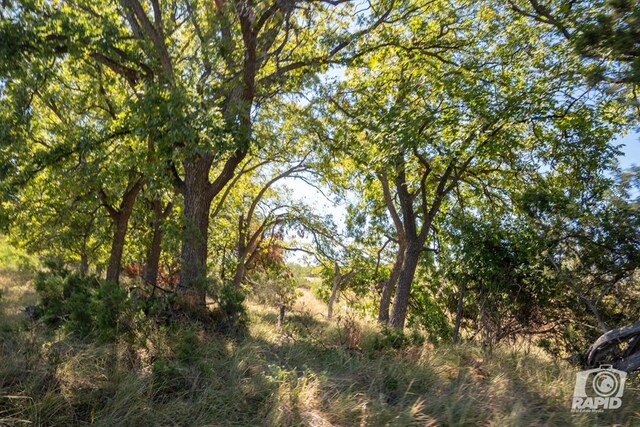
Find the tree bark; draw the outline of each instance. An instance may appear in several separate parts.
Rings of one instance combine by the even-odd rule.
[[[89,270],[88,256],[85,250],[81,253],[80,272],[83,275],[87,275]]]
[[[162,242],[164,235],[163,224],[173,208],[172,203],[168,203],[165,209],[163,210],[161,200],[154,199],[152,202],[154,216],[152,226],[152,239],[147,251],[145,264],[144,277],[145,282],[154,286],[157,285],[157,280],[159,272],[159,263],[162,251]]]
[[[246,239],[246,231],[249,221],[252,219],[248,217],[246,222],[243,214],[239,215],[238,228],[238,243],[237,252],[238,250],[236,269],[234,276],[233,283],[236,288],[240,286],[243,280],[246,270],[246,265],[245,263],[247,254]]]
[[[246,150],[237,149],[227,160],[214,182],[210,183],[208,179],[210,170],[213,160],[213,155],[207,154],[190,159],[184,162],[185,176],[184,182],[179,183],[179,188],[184,197],[184,219],[181,254],[182,265],[178,295],[183,309],[199,317],[206,314],[206,300],[207,272],[206,265],[209,216],[212,200],[229,182],[233,177],[237,166],[247,154]]]
[[[404,259],[394,299],[389,323],[393,328],[400,329],[404,328],[412,284],[417,267],[421,251],[421,245],[410,244],[405,251]]]
[[[185,163],[184,213],[183,238],[181,251],[182,265],[180,276],[179,298],[184,309],[196,315],[204,315],[206,308],[206,285],[207,271],[206,267],[209,213],[212,200],[209,190],[208,175],[211,161],[198,160]]]
[[[128,225],[128,222],[132,211],[126,212],[123,211],[118,214],[114,222],[114,234],[113,234],[111,250],[106,275],[106,280],[111,282],[118,283],[121,269],[121,264]]]
[[[342,278],[340,274],[340,269],[337,261],[334,265],[334,283],[330,297],[328,303],[327,320],[332,318],[334,304],[337,298]]]
[[[391,296],[395,288],[399,278],[403,263],[405,250],[404,245],[401,244],[398,251],[389,279],[384,284],[382,291],[378,314],[378,323],[385,325],[389,322],[389,311],[391,300]]]
[[[238,262],[234,276],[233,282],[235,287],[239,287],[241,285],[245,275],[246,271],[246,267],[244,259],[244,255],[243,255],[239,257]]]
[[[106,275],[106,280],[111,282],[118,283],[121,269],[121,263],[129,220],[131,216],[137,196],[142,189],[145,183],[144,179],[132,169],[130,172],[131,183],[127,188],[122,197],[119,207],[115,208],[109,204],[107,195],[102,187],[99,191],[99,195],[112,220],[114,231],[110,255]]]

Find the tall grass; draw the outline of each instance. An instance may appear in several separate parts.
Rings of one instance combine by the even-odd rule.
[[[142,323],[134,338],[103,345],[78,340],[18,315],[19,307],[4,307],[0,333],[0,425],[51,425],[144,426],[148,425],[221,426],[478,426],[556,426],[640,425],[640,393],[637,379],[632,379],[625,392],[622,409],[599,414],[571,414],[570,401],[577,367],[551,359],[537,349],[524,346],[499,346],[490,355],[474,344],[409,344],[396,349],[386,344],[377,326],[343,315],[330,323],[323,318],[324,306],[305,295],[305,303],[289,314],[283,333],[277,332],[275,310],[253,302],[249,303],[250,325],[246,336],[232,338],[214,334],[194,325],[181,324],[162,327]],[[11,304],[23,304],[24,295],[32,292],[28,283],[12,288]],[[12,283],[24,277],[4,269],[0,280]]]

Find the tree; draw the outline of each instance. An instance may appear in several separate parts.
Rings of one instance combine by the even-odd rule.
[[[604,85],[605,89],[618,95],[619,100],[631,107],[631,111],[635,111],[634,122],[638,117],[637,87],[640,80],[640,52],[636,42],[640,27],[640,6],[637,1],[619,1],[611,0],[598,2],[584,1],[553,1],[541,2],[537,0],[514,1],[510,0],[509,4],[513,10],[541,26],[551,30],[568,41],[585,62],[584,74],[590,85]]]
[[[464,191],[491,195],[487,188],[496,188],[498,193],[516,185],[527,185],[528,177],[537,175],[541,164],[561,165],[565,162],[594,162],[602,167],[614,149],[608,144],[618,125],[604,122],[600,117],[609,115],[612,107],[605,96],[584,90],[579,72],[580,63],[568,48],[555,40],[545,37],[538,27],[524,25],[525,19],[488,2],[457,10],[434,7],[412,14],[421,4],[407,4],[407,19],[395,23],[362,42],[369,53],[353,63],[347,72],[349,78],[328,95],[323,114],[333,114],[335,119],[320,136],[362,167],[375,173],[388,199],[387,208],[399,235],[404,237],[405,245],[390,320],[392,327],[404,327],[412,284],[421,254],[432,237],[435,218],[455,203],[457,194]]]
[[[640,217],[637,200],[632,198],[637,185],[634,181],[638,171],[618,175],[615,179],[602,177],[598,180],[574,180],[570,186],[565,176],[550,176],[538,186],[523,194],[520,200],[521,208],[540,236],[546,242],[545,258],[553,275],[563,289],[562,297],[557,300],[572,321],[566,325],[555,346],[548,346],[551,351],[579,354],[602,333],[635,322],[639,314],[637,308],[640,237]]]
[[[260,103],[281,92],[291,92],[301,87],[313,73],[340,59],[354,40],[383,22],[391,11],[383,9],[366,15],[355,32],[343,25],[342,18],[353,11],[351,3],[280,1],[259,4],[242,1],[208,3],[199,1],[171,2],[128,0],[120,3],[103,2],[10,4],[10,24],[2,29],[6,34],[16,27],[25,29],[7,50],[11,57],[28,56],[32,65],[50,58],[57,63],[86,64],[98,74],[116,78],[127,87],[122,92],[132,100],[126,120],[135,136],[151,145],[150,149],[175,179],[175,186],[183,199],[184,229],[181,254],[182,262],[180,294],[185,308],[201,315],[205,308],[207,241],[209,212],[212,201],[233,178],[235,172],[253,145],[261,146],[262,142],[254,140],[253,122],[260,119],[258,108]],[[84,69],[78,78],[96,78]],[[123,217],[129,208],[122,206]],[[117,207],[110,214],[115,218]]]
[[[92,205],[99,199],[111,219],[113,234],[107,271],[107,279],[117,283],[128,224],[136,198],[147,178],[138,167],[146,151],[126,124],[127,100],[117,79],[105,75],[103,70],[83,61],[61,61],[58,56],[66,52],[66,47],[52,43],[36,46],[40,32],[49,29],[39,29],[35,5],[28,3],[14,9],[15,13],[10,15],[18,24],[11,20],[3,21],[3,31],[24,22],[18,19],[35,20],[24,27],[21,36],[13,40],[18,45],[8,60],[16,67],[5,70],[7,78],[2,87],[2,113],[9,117],[16,114],[21,120],[11,119],[8,127],[2,129],[5,155],[3,182],[9,190],[3,194],[8,197],[14,210],[20,210],[31,185],[38,186],[38,175],[43,174],[48,185],[58,187],[44,190],[63,199],[86,200]],[[52,13],[51,20],[62,19],[55,11],[43,6],[43,14]],[[66,213],[62,211],[57,213],[61,217]]]

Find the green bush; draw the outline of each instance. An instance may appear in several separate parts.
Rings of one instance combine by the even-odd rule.
[[[411,346],[418,346],[423,345],[425,341],[425,337],[415,330],[413,330],[407,334],[402,330],[391,328],[385,328],[373,339],[373,350],[400,349]]]
[[[97,291],[96,298],[94,298],[94,305],[93,309],[95,317],[96,327],[99,339],[103,341],[112,341],[116,338],[119,331],[121,317],[128,305],[128,293],[125,289],[110,281],[102,281]]]
[[[179,361],[185,363],[191,362],[199,358],[200,354],[201,344],[198,338],[198,327],[192,324],[185,327],[181,327],[176,331],[174,339],[176,341],[175,352]]]
[[[38,274],[35,281],[35,287],[41,301],[36,310],[37,315],[47,324],[57,327],[62,326],[69,332],[82,337],[94,335],[102,341],[112,341],[117,337],[119,321],[126,308],[130,305],[127,290],[111,282],[102,281],[97,276],[87,276],[76,273],[72,273],[56,260],[50,260],[45,263],[49,270]]]
[[[220,327],[227,332],[241,332],[246,329],[248,322],[248,316],[245,305],[245,295],[242,289],[238,288],[232,282],[224,282],[217,291],[216,296],[218,304],[217,315],[220,319]]]

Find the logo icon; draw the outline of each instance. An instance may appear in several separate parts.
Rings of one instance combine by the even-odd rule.
[[[627,373],[623,371],[615,369],[610,365],[602,365],[598,368],[582,371],[577,373],[572,404],[572,412],[602,412],[606,409],[616,409],[621,407],[622,403],[622,397],[624,390],[624,385],[626,381]]]

